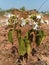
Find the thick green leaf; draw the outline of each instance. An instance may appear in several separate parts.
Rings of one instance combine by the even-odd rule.
[[[19,28],[17,31],[17,36],[19,44],[21,41],[21,30]]]
[[[12,44],[13,42],[13,30],[10,30],[8,33],[8,39]]]
[[[17,34],[19,45],[18,51],[19,55],[24,55],[26,53],[29,55],[31,51],[31,41],[29,37],[30,37],[30,32],[31,34],[32,30],[30,30],[27,32],[25,37],[23,39],[21,36],[21,30],[19,30],[21,29],[17,30]]]
[[[24,39],[25,44],[26,48],[26,53],[29,55],[31,51],[31,42],[28,38],[28,33]]]
[[[21,36],[21,30],[19,28],[17,31],[17,34],[19,45],[18,51],[19,55],[24,55],[26,53],[26,49],[24,41]]]
[[[41,30],[37,31],[37,32],[35,41],[37,45],[40,45],[41,42],[42,44],[42,42],[45,38],[45,32],[42,30]]]
[[[30,42],[29,40],[26,40],[26,51],[28,55],[29,55],[31,51],[31,47]]]
[[[26,53],[26,49],[25,44],[22,38],[19,44],[19,48],[18,49],[19,55],[24,55]]]
[[[28,38],[30,42],[32,42],[33,36],[34,35],[30,35],[31,33],[32,31],[33,33],[33,29],[29,30],[26,34],[27,39]]]
[[[37,45],[40,45],[42,38],[41,40],[41,35],[36,35],[36,40],[35,41]]]

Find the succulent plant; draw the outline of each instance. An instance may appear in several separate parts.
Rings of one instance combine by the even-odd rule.
[[[26,47],[26,53],[29,55],[31,52],[31,44],[33,37],[34,36],[30,35],[33,30],[32,28],[31,30],[29,30],[26,34],[26,38],[25,36],[24,40]]]
[[[38,30],[35,38],[36,38],[35,41],[37,45],[41,45],[39,44],[43,42],[42,41],[45,39],[45,35],[46,36],[44,31],[42,30]]]
[[[8,39],[13,45],[13,30],[9,30],[8,35]]]
[[[31,34],[32,30],[30,30],[27,32],[25,37],[23,39],[21,36],[21,30],[19,30],[21,29],[17,30],[17,35],[19,44],[19,48],[18,49],[19,55],[25,55],[26,52],[28,55],[29,55],[31,51],[31,39],[29,38],[30,36],[30,32]]]
[[[25,55],[26,51],[25,43],[21,37],[21,39],[19,45],[18,51],[19,55],[23,55],[21,56]]]
[[[23,56],[26,52],[25,44],[23,38],[21,36],[21,30],[19,28],[17,31],[17,35],[19,44],[18,52],[20,56],[21,54]]]
[[[26,48],[26,53],[29,55],[31,51],[31,46],[30,42],[27,38],[26,36],[24,39],[24,40]]]
[[[18,51],[19,55],[20,55],[24,56],[26,52],[28,55],[31,53],[31,44],[33,37],[34,36],[30,34],[35,31],[32,29],[27,32],[26,33],[25,37],[23,39],[21,35],[21,30],[19,28],[17,31],[17,35],[19,46]],[[41,44],[44,39],[45,37],[45,32],[42,30],[37,30],[36,33],[35,37],[35,41],[38,46],[40,45],[40,42]],[[14,30],[10,30],[8,33],[8,39],[13,45],[13,34]]]
[[[9,25],[13,25],[17,24],[17,17],[15,16],[11,16],[8,21],[9,23]]]

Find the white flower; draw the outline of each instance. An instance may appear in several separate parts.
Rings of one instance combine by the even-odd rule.
[[[27,21],[23,20],[22,19],[21,26],[23,26],[27,23],[25,22]]]
[[[36,22],[34,22],[33,25],[33,29],[36,30],[38,29],[38,26]]]
[[[10,17],[15,15],[8,13],[7,13],[3,16],[10,18]]]
[[[37,15],[37,18],[40,19],[41,19],[41,15]]]

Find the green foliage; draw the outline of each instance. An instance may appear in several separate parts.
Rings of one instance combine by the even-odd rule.
[[[31,44],[31,40],[29,39],[30,35],[30,33],[33,31],[30,30],[27,32],[25,37],[23,39],[21,36],[21,30],[19,30],[21,29],[17,30],[17,35],[19,44],[19,48],[18,49],[19,55],[24,55],[26,53],[29,55],[31,51],[31,45],[30,47]]]
[[[33,32],[33,29],[32,29],[28,31],[28,38],[30,42],[32,42],[33,36],[34,35],[30,33]]]
[[[37,14],[33,14],[29,17],[34,20],[37,18],[36,15]]]
[[[20,8],[20,10],[25,11],[25,7],[24,6]]]
[[[13,24],[15,25],[17,22],[17,17],[15,16],[11,16],[9,20],[8,21],[10,25],[14,25]]]
[[[43,30],[39,30],[38,32],[37,30],[36,39],[35,41],[37,45],[40,45],[40,42],[41,44],[45,37],[45,32]]]
[[[5,13],[5,11],[3,10],[1,11],[0,12],[0,16],[4,15]]]
[[[29,55],[31,51],[31,43],[33,38],[34,37],[30,35],[33,30],[32,28],[31,30],[29,30],[26,34],[26,38],[25,36],[24,40],[26,47],[26,53]]]
[[[21,30],[19,28],[17,31],[18,42],[20,43],[21,39]]]
[[[36,20],[37,17],[35,16],[33,16],[33,20]]]
[[[41,35],[36,35],[36,40],[35,41],[37,45],[40,45],[41,41]]]
[[[8,33],[8,39],[13,45],[13,30],[10,30]]]
[[[30,44],[31,44],[27,37],[25,37],[24,40],[26,48],[26,53],[29,55],[31,51],[31,48]]]
[[[21,54],[22,56],[26,53],[26,49],[24,40],[21,38],[21,39],[17,41],[20,41],[19,44],[18,52],[20,56]]]
[[[17,31],[17,36],[19,45],[18,52],[21,57],[21,55],[24,56],[27,52],[28,56],[31,52],[31,44],[33,37],[34,36],[30,34],[33,32],[34,32],[34,31],[33,29],[32,29],[27,32],[26,33],[25,37],[23,39],[21,35],[21,30],[19,28]],[[36,33],[35,40],[36,44],[39,45],[41,44],[45,37],[45,32],[43,30],[42,30],[35,31]],[[13,32],[15,31],[11,30],[8,32],[8,39],[13,45]]]
[[[17,34],[19,45],[18,51],[19,55],[24,55],[26,52],[25,44],[24,41],[21,36],[21,30],[19,28],[17,31]]]

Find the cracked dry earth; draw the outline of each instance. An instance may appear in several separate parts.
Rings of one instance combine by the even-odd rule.
[[[16,49],[18,47],[18,44],[15,43],[18,43],[16,38],[15,42],[16,41],[13,46],[12,45],[8,40],[7,36],[8,30],[3,27],[0,27],[0,65],[21,65],[17,63],[19,62],[16,63],[16,62],[18,59],[18,54]],[[34,44],[33,42],[32,44],[32,49],[33,47],[32,54],[33,55],[30,55],[29,59],[26,65],[49,65],[49,25],[41,25],[40,28],[44,30],[46,33],[46,37],[42,44],[38,47],[35,45]],[[15,45],[16,48],[14,48],[15,49],[15,53],[13,54],[12,48],[13,50],[12,46],[13,48]],[[29,28],[25,26],[27,29]],[[25,65],[24,63],[23,65]]]

